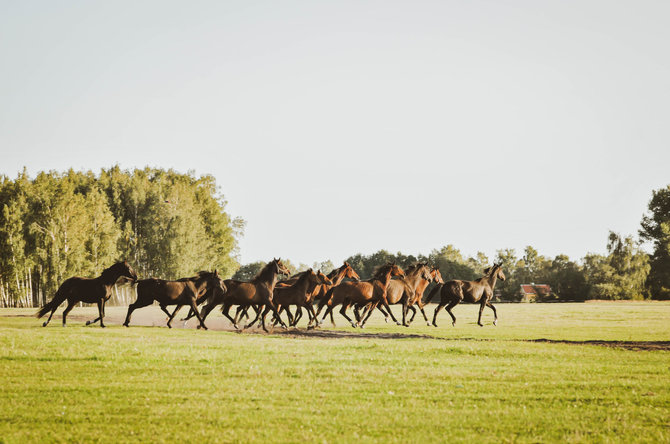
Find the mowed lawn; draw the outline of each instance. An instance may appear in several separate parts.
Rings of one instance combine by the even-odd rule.
[[[315,331],[275,329],[272,335],[260,332],[198,331],[191,320],[188,328],[120,326],[125,307],[108,307],[108,329],[83,325],[83,320],[95,317],[96,308],[74,308],[66,328],[60,327],[60,310],[46,329],[41,327],[42,321],[29,316],[34,310],[0,309],[0,442],[363,442],[670,442],[670,302],[601,302],[579,304],[498,304],[499,325],[494,328],[490,311],[485,311],[484,327],[475,326],[478,307],[466,304],[453,310],[459,321],[453,328],[445,311],[438,316],[439,328],[427,327],[419,315],[410,329],[385,323],[377,313],[365,330],[353,329],[336,313],[337,329],[327,324]],[[137,311],[138,325],[150,318],[161,326],[165,318],[155,306]],[[227,327],[218,311],[211,316],[211,325]],[[432,320],[433,305],[426,310]]]

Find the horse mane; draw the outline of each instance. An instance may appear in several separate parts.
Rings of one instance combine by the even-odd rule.
[[[274,264],[274,261],[270,261],[251,279],[251,281],[255,281],[255,280],[259,279],[266,273],[270,266]]]
[[[377,266],[373,270],[373,274],[372,272],[373,279],[380,278],[384,276],[393,265],[394,264],[388,263]]]
[[[213,274],[213,272],[207,271],[198,271],[194,276],[177,279],[178,282],[191,281],[195,281],[203,278],[209,275]]]

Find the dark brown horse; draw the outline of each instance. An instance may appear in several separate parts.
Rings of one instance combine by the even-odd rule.
[[[489,307],[493,310],[494,316],[493,326],[497,324],[497,315],[495,307],[490,302],[493,296],[493,292],[497,279],[504,281],[505,277],[502,268],[502,263],[497,263],[483,271],[486,275],[474,281],[451,280],[447,282],[434,292],[439,293],[441,297],[441,301],[435,310],[433,320],[433,325],[437,327],[436,320],[437,314],[443,306],[452,318],[452,325],[455,325],[456,319],[451,309],[458,304],[463,301],[480,304],[478,320],[478,325],[483,326],[481,322],[481,317],[485,306]]]
[[[327,302],[326,294],[330,288],[339,285],[346,277],[355,281],[360,281],[360,277],[351,266],[348,262],[345,261],[342,266],[331,271],[326,277],[332,281],[332,284],[324,284],[317,286],[311,295],[309,302],[313,303],[317,298],[320,302],[316,315],[317,317]],[[294,325],[298,322],[302,315],[302,311],[299,306],[294,321]],[[333,315],[331,310],[330,315],[334,325]]]
[[[305,308],[308,312],[310,319],[308,326],[314,321],[318,323],[311,301],[314,292],[317,286],[324,285],[332,285],[332,281],[320,271],[317,275],[312,269],[302,272],[299,277],[292,285],[283,287],[275,287],[274,291],[273,300],[280,314],[285,307],[289,320],[289,325],[294,325],[294,320],[288,307],[292,305]]]
[[[129,305],[127,315],[123,325],[128,328],[133,310],[151,305],[154,301],[158,302],[160,307],[168,316],[167,326],[171,329],[171,323],[178,310],[185,305],[189,305],[200,321],[200,327],[205,328],[204,321],[197,309],[196,299],[201,291],[206,292],[217,287],[221,293],[225,293],[225,287],[216,270],[212,272],[200,272],[194,276],[173,281],[151,278],[137,281],[137,299],[134,303]],[[172,305],[177,305],[173,313],[169,313],[166,307]]]
[[[228,318],[236,329],[239,329],[235,320],[230,317],[229,310],[232,305],[253,306],[251,305],[265,306],[265,310],[262,314],[262,328],[267,331],[264,321],[265,315],[271,310],[282,326],[286,328],[286,324],[281,320],[272,299],[275,285],[279,274],[290,275],[290,271],[286,267],[279,258],[269,262],[250,282],[229,279],[224,282],[228,290],[223,294],[221,298],[212,298],[203,309],[203,315],[206,316],[217,304],[223,304],[222,311],[223,315]],[[255,319],[244,328],[246,328],[256,322],[261,314],[261,310],[259,310]]]
[[[389,263],[379,267],[370,280],[358,282],[344,282],[337,286],[330,289],[326,295],[328,308],[324,314],[322,321],[333,309],[336,305],[343,304],[340,312],[351,324],[354,328],[358,325],[346,315],[346,309],[352,304],[356,304],[365,305],[369,303],[374,303],[379,301],[398,325],[401,325],[395,318],[390,310],[386,297],[387,288],[392,276],[405,276],[404,272],[395,263]],[[368,319],[363,319],[362,324]]]
[[[432,325],[431,324],[426,315],[424,308],[425,304],[422,299],[425,291],[430,282],[426,280],[422,280],[415,289],[415,294],[413,299],[409,301],[407,309],[412,311],[412,315],[408,321],[408,324],[411,324],[416,314],[416,308],[414,307],[415,303],[419,308],[428,326]],[[444,282],[438,267],[433,266],[430,270],[430,274],[432,281],[439,285],[444,284]]]
[[[432,277],[427,263],[418,263],[411,266],[405,270],[405,277],[391,280],[387,289],[387,301],[389,305],[402,304],[402,325],[407,326],[406,315],[409,302],[415,298],[416,288],[425,281],[426,285],[432,281]],[[367,306],[362,318],[367,318],[368,310],[376,308],[380,310],[384,315],[387,322],[389,316],[382,307],[379,306],[379,302],[377,302],[374,307]]]
[[[137,275],[130,265],[125,261],[119,262],[104,270],[100,276],[96,278],[71,277],[63,282],[58,289],[52,300],[43,306],[36,315],[39,319],[51,310],[48,320],[43,323],[43,327],[47,326],[57,308],[67,299],[68,304],[63,313],[63,326],[66,326],[66,317],[76,303],[80,302],[89,303],[96,303],[98,306],[99,317],[92,321],[87,321],[87,325],[100,321],[100,326],[105,327],[103,320],[104,316],[104,308],[106,301],[112,296],[112,288],[121,277],[125,277],[129,280],[134,281],[137,279]]]

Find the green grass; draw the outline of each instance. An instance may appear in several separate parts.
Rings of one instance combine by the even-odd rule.
[[[35,318],[21,316],[34,310],[2,309],[0,317],[0,442],[171,442],[175,441],[230,442],[577,442],[670,442],[670,350],[635,350],[582,343],[578,341],[670,341],[670,303],[624,303],[546,304],[499,304],[499,327],[492,327],[490,311],[485,312],[485,328],[476,327],[477,306],[459,306],[454,310],[459,323],[453,328],[445,312],[438,317],[439,328],[430,328],[416,321],[410,329],[387,324],[377,315],[363,332],[349,327],[337,314],[338,329],[326,327],[320,330],[363,334],[354,336],[312,337],[144,327],[125,328],[108,321],[109,328],[84,327],[82,320],[71,319],[67,328],[61,328],[57,317],[47,329]],[[95,314],[95,308],[75,308],[72,315]],[[108,308],[108,314],[123,315],[124,307]],[[574,343],[530,342],[541,338]],[[392,332],[415,336],[388,338]]]

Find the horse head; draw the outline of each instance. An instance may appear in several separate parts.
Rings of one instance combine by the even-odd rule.
[[[444,284],[444,281],[440,272],[439,268],[435,266],[431,268],[431,272],[430,272],[433,282],[437,283],[438,284]]]
[[[291,274],[289,269],[282,263],[280,258],[278,259],[276,258],[272,260],[275,267],[275,270],[277,274],[282,274],[288,277]]]
[[[351,266],[348,262],[344,262],[345,276],[347,278],[352,279],[357,282],[360,281],[360,277]]]

